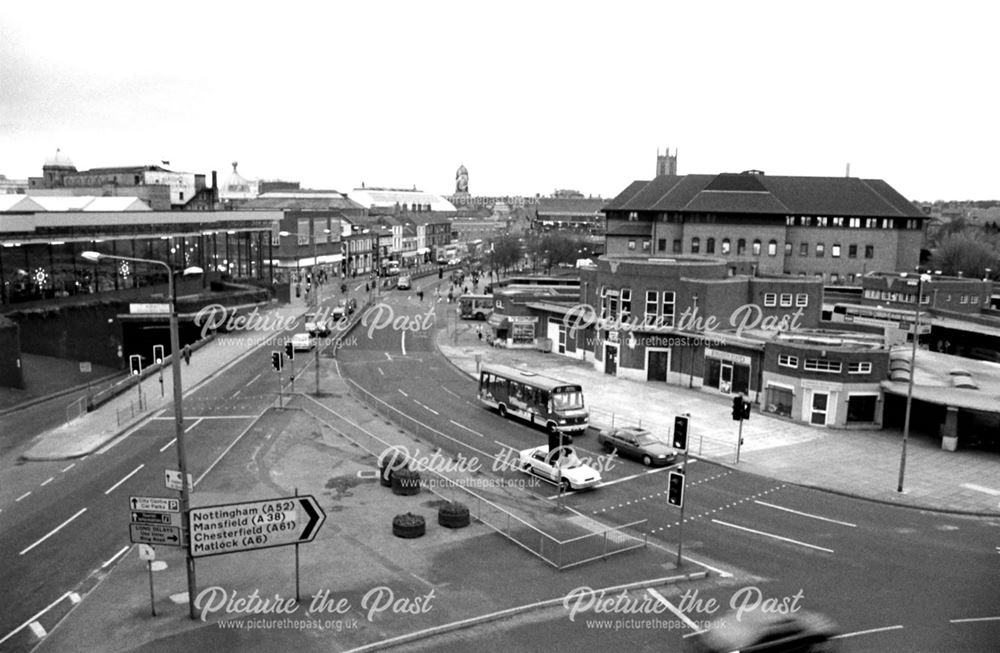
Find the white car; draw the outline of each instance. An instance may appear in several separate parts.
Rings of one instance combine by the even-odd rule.
[[[312,337],[307,333],[299,333],[293,335],[291,340],[293,349],[295,351],[308,351],[314,348],[315,343]]]
[[[601,482],[601,476],[597,470],[581,461],[572,448],[567,446],[550,452],[547,444],[519,452],[519,468],[524,472],[537,475],[554,483],[562,485],[563,490],[572,489],[576,490],[590,488]]]
[[[396,284],[396,288],[402,290],[409,290],[411,287],[411,277],[408,275],[402,275],[398,277]]]
[[[313,313],[305,316],[305,327],[307,332],[311,335],[328,336],[330,333],[330,328],[322,314]]]

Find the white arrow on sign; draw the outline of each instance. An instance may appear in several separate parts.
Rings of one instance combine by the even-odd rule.
[[[304,543],[314,540],[326,516],[316,499],[310,495],[277,499],[194,508],[189,511],[190,532],[189,549],[192,557],[200,557]]]

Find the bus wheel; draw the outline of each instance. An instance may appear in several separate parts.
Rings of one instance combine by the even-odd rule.
[[[507,407],[503,404],[499,404],[498,411],[501,417],[506,418],[508,417]]]

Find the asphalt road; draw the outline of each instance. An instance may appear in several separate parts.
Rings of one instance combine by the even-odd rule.
[[[719,615],[731,606],[750,605],[759,597],[758,611],[769,597],[788,604],[797,596],[799,609],[825,613],[840,625],[845,650],[984,650],[993,650],[1000,639],[1000,587],[985,579],[994,578],[1000,564],[1000,520],[961,517],[884,505],[785,484],[700,461],[689,462],[683,533],[684,557],[713,570],[714,586],[699,591],[701,599],[715,599]],[[475,384],[434,350],[432,329],[411,330],[387,328],[357,331],[358,341],[338,354],[342,373],[404,414],[467,445],[495,455],[506,446],[520,449],[545,443],[545,433],[522,422],[507,421],[476,403]],[[604,485],[596,490],[570,494],[564,499],[573,510],[614,525],[646,520],[653,544],[675,550],[681,529],[679,510],[666,504],[665,474],[626,459],[603,473]],[[393,324],[417,324],[412,318],[427,315],[429,297],[422,303],[410,294],[396,293],[385,296],[381,320],[391,314]],[[560,623],[540,644],[555,651],[583,646],[594,634],[560,616],[553,618]],[[433,303],[434,327],[454,323],[455,304]],[[663,644],[663,632],[647,629],[628,634],[629,641]],[[594,431],[574,439],[577,448],[598,456]],[[524,641],[516,620],[511,623],[511,645]],[[543,485],[537,492],[552,499],[556,489]]]

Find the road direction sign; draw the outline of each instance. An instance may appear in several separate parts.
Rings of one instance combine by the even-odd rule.
[[[131,523],[139,523],[162,524],[181,527],[181,517],[180,513],[151,512],[131,511]]]
[[[310,495],[304,495],[277,499],[194,508],[189,511],[190,525],[189,549],[192,557],[200,557],[297,544],[309,542],[314,539],[326,517],[318,502]]]
[[[180,504],[179,499],[167,497],[149,497],[131,496],[129,503],[130,508],[135,511],[154,512],[180,512]]]
[[[160,524],[138,523],[130,523],[130,536],[131,542],[157,545],[174,546],[183,546],[180,527]]]
[[[167,488],[180,491],[182,488],[181,475],[180,471],[174,470],[165,470],[165,484]],[[192,474],[188,473],[187,476],[187,480],[188,490],[193,490]]]

